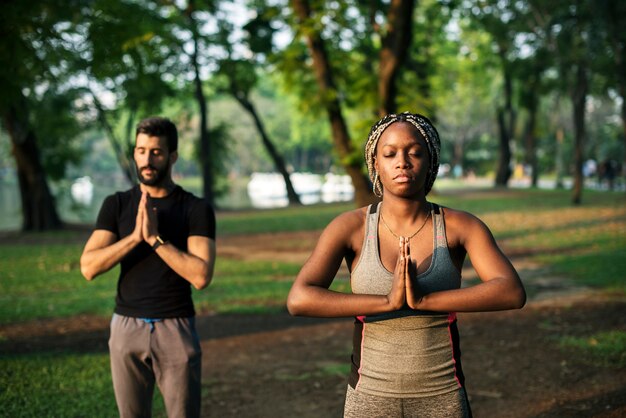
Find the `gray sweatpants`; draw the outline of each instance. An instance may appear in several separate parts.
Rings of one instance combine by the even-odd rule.
[[[160,389],[169,418],[180,417],[199,417],[201,400],[201,349],[195,327],[195,318],[167,318],[151,324],[141,319],[114,314],[111,323],[111,333],[109,342],[112,376],[115,395],[121,418],[151,417],[152,401],[155,381]]]

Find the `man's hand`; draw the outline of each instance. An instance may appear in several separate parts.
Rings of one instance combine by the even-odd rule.
[[[133,232],[131,233],[131,237],[135,243],[139,243],[144,241],[143,230],[143,222],[144,212],[142,209],[142,203],[145,198],[144,194],[142,192],[142,196],[139,204],[137,213],[135,226]]]
[[[157,210],[152,205],[152,200],[147,192],[143,191],[138,210],[138,219],[141,215],[141,223],[139,224],[141,229],[142,239],[152,246],[156,240],[156,236],[158,235],[158,221],[156,212]]]

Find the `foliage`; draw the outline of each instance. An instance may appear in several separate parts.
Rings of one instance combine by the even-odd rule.
[[[24,130],[33,130],[40,140],[41,160],[48,175],[57,180],[63,177],[67,164],[79,162],[81,155],[74,140],[82,128],[80,119],[82,115],[76,101],[78,94],[77,90],[69,84],[71,78],[82,66],[82,59],[76,55],[75,46],[71,40],[77,35],[75,22],[79,19],[79,12],[84,2],[77,0],[62,6],[44,1],[22,2],[11,2],[3,5],[3,12],[0,16],[0,25],[3,29],[0,45],[0,82],[3,92],[0,98],[0,112],[4,129],[8,130],[12,119],[9,115],[12,110],[17,111]]]
[[[33,114],[37,119],[34,124],[37,128],[37,132],[40,136],[38,141],[41,148],[42,159],[46,172],[52,180],[60,180],[64,178],[69,164],[77,166],[85,155],[77,143],[78,136],[84,128],[84,124],[79,121],[76,117],[77,110],[74,104],[78,97],[78,92],[75,88],[63,92],[53,91],[49,89],[42,95],[41,99],[33,104]]]
[[[213,162],[227,164],[223,171],[216,168],[218,188],[229,181],[228,176],[246,175],[254,171],[271,170],[269,159],[258,145],[251,123],[217,93],[219,61],[226,57],[248,63],[244,71],[238,72],[278,148],[292,170],[323,172],[335,169],[338,164],[305,45],[290,26],[293,18],[286,0],[269,2],[252,0],[240,4],[218,1],[172,2],[81,0],[59,3],[38,0],[29,2],[9,2],[3,8],[1,22],[0,61],[1,108],[23,102],[37,136],[47,174],[55,179],[76,174],[79,157],[97,154],[103,145],[92,137],[105,135],[120,148],[115,157],[122,160],[128,153],[134,124],[143,116],[156,113],[166,114],[178,123],[192,143],[197,141],[198,109],[193,100],[191,42],[193,33],[198,35],[200,75],[204,91],[210,99],[209,127],[224,125],[231,133],[225,153],[214,152]],[[539,171],[549,175],[570,173],[573,153],[572,116],[568,97],[574,84],[572,62],[587,61],[591,82],[587,139],[584,158],[623,160],[626,151],[619,105],[623,98],[624,35],[618,24],[625,19],[623,2],[604,0],[596,4],[587,0],[545,2],[476,0],[463,2],[426,0],[417,2],[414,13],[413,46],[398,80],[398,108],[427,113],[434,119],[443,139],[443,161],[483,175],[493,173],[497,135],[493,105],[500,102],[502,80],[500,65],[510,65],[514,81],[512,98],[518,111],[512,164],[525,161],[523,138],[529,103],[538,99],[537,144]],[[378,55],[386,30],[385,17],[390,2],[350,2],[314,2],[319,8],[309,28],[320,28],[336,77],[337,91],[331,93],[341,100],[357,152],[343,160],[360,159],[360,148],[376,115]],[[180,174],[199,174],[191,146],[179,163]],[[100,98],[104,109],[99,118],[92,95]],[[112,171],[109,151],[100,169]],[[199,30],[194,32],[187,15],[194,18]],[[506,61],[498,60],[498,50],[505,54]]]

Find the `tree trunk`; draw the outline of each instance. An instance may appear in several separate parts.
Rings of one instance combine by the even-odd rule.
[[[573,88],[572,94],[574,129],[574,180],[572,202],[575,206],[582,203],[583,177],[582,170],[583,166],[585,137],[585,109],[588,90],[588,78],[585,65],[581,62],[579,62],[576,69],[576,81]]]
[[[510,161],[511,163],[510,137],[509,122],[513,117],[507,110],[500,108],[497,112],[498,125],[499,129],[499,152],[496,175],[495,182],[495,186],[507,187],[511,174]]]
[[[40,160],[40,155],[35,134],[29,125],[24,105],[19,111],[15,106],[11,106],[3,116],[4,126],[11,139],[12,149],[16,164],[22,207],[22,231],[42,231],[61,228],[63,224],[57,212],[54,198],[50,191],[47,181],[47,177]]]
[[[200,119],[199,134],[200,132],[200,153],[199,158],[203,180],[203,196],[213,207],[215,204],[215,199],[213,186],[214,178],[211,160],[211,145],[208,127],[208,106],[206,98],[203,91],[198,60],[199,38],[197,25],[192,14],[194,10],[193,2],[190,2],[185,14],[189,22],[193,40],[193,51],[190,57],[194,72],[194,94],[199,107]]]
[[[624,17],[624,8],[620,0],[613,0],[615,1],[603,2],[601,5],[606,8],[607,25],[609,36],[609,40],[615,61],[614,65],[617,84],[617,89],[622,100],[621,111],[621,115],[623,130],[624,145],[626,150],[626,42],[624,42],[624,31],[623,27]],[[626,175],[626,153],[624,153],[622,164],[622,170],[621,175]],[[622,5],[621,9],[618,5]]]
[[[380,117],[397,111],[396,99],[397,95],[396,81],[399,71],[407,57],[407,53],[412,41],[412,26],[413,18],[414,0],[392,0],[389,9],[387,17],[387,32],[382,41],[382,47],[380,53],[380,62],[378,82],[379,104],[378,112]]]
[[[364,174],[361,167],[361,158],[357,158],[357,152],[352,145],[338,99],[337,90],[333,79],[331,67],[326,52],[324,42],[318,32],[307,28],[306,35],[307,44],[313,60],[313,67],[321,95],[324,99],[324,105],[330,122],[333,141],[342,165],[351,179],[355,190],[355,201],[360,207],[377,200],[370,188],[369,181]],[[306,25],[310,18],[311,12],[308,0],[292,0],[292,6],[302,26]]]
[[[504,75],[504,87],[505,103],[503,107],[497,110],[497,114],[499,130],[499,155],[495,182],[496,186],[507,187],[512,172],[510,167],[511,161],[511,151],[510,144],[513,138],[515,123],[515,112],[512,105],[512,77],[506,63],[505,52],[501,52],[501,57]]]
[[[624,144],[624,148],[626,151],[626,84],[624,84],[620,90],[622,91],[622,96],[621,94],[622,100],[621,113],[623,129]],[[625,151],[622,166],[622,175],[626,175],[626,153]]]
[[[537,103],[536,99],[532,99],[528,109],[529,113],[529,118],[527,122],[525,133],[525,158],[526,162],[531,168],[531,184],[533,187],[537,187],[539,174],[537,153],[536,138]]]
[[[563,128],[559,127],[556,132],[556,148],[555,165],[556,177],[555,188],[560,189],[564,187],[563,183],[564,169],[563,158],[563,154],[564,140],[565,136]]]
[[[286,187],[288,199],[289,203],[293,205],[302,205],[299,197],[294,188],[282,157],[279,153],[267,134],[263,124],[259,117],[254,105],[242,94],[233,93],[233,95],[242,106],[245,109],[249,112],[253,119],[256,127],[261,137],[263,144],[274,163],[275,167],[283,177]]]

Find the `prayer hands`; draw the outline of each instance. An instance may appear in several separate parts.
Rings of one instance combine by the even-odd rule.
[[[142,196],[139,203],[135,228],[132,234],[140,241],[145,241],[151,244],[154,242],[158,233],[158,222],[156,214],[156,209],[152,205],[151,198],[147,192],[142,192]]]
[[[391,292],[387,296],[393,309],[396,310],[408,305],[411,309],[417,309],[422,297],[410,278],[415,275],[415,268],[410,256],[410,241],[404,237],[400,237],[399,242],[399,253],[396,265],[394,271],[394,275]]]

